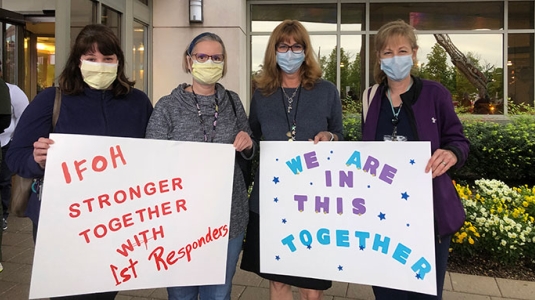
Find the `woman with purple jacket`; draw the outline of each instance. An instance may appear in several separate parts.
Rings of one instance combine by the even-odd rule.
[[[375,46],[377,57],[374,73],[375,80],[379,85],[377,91],[368,102],[368,110],[362,126],[363,141],[430,141],[432,155],[426,167],[426,172],[432,172],[435,231],[435,246],[437,289],[437,296],[428,295],[373,286],[373,291],[377,299],[442,299],[442,290],[447,264],[451,236],[463,225],[465,218],[464,209],[450,177],[446,172],[452,168],[460,168],[468,158],[469,142],[463,133],[462,125],[454,110],[451,94],[445,87],[436,82],[421,79],[410,75],[411,69],[415,62],[418,49],[417,40],[413,27],[400,20],[384,24],[379,30],[375,38]]]

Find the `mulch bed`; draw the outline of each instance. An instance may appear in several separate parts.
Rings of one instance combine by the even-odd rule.
[[[451,252],[448,263],[448,271],[451,272],[466,274],[501,278],[514,280],[535,281],[535,264],[527,262],[521,262],[511,265],[507,265],[482,256],[477,256],[466,258]]]

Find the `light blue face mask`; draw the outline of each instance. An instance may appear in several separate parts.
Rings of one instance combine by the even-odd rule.
[[[298,71],[303,62],[305,58],[305,56],[304,51],[300,53],[293,53],[293,51],[288,51],[284,53],[277,52],[276,55],[277,63],[279,66],[285,73],[292,74]]]
[[[381,68],[389,78],[395,81],[400,81],[405,78],[410,74],[411,69],[413,65],[412,55],[404,55],[402,56],[393,56],[395,57],[381,59]]]

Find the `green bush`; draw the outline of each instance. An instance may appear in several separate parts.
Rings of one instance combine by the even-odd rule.
[[[460,182],[473,182],[478,179],[485,178],[491,178],[512,185],[535,184],[535,118],[531,116],[511,116],[511,122],[504,124],[488,121],[480,121],[472,119],[462,120],[465,135],[470,142],[470,152],[464,167],[451,173],[452,177]],[[346,141],[358,141],[362,140],[361,127],[361,118],[360,114],[349,113],[344,116],[344,136]]]
[[[490,178],[502,181],[510,185],[529,183],[535,182],[535,141],[535,119],[531,117],[514,117],[510,123],[502,124],[492,122],[488,122],[468,120],[463,121],[464,133],[471,143],[469,156],[464,167],[456,171],[452,175],[457,179],[472,182],[481,178]]]

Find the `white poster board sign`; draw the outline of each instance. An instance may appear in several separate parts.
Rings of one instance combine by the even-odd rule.
[[[176,286],[216,284],[224,284],[228,239],[235,152],[232,145],[76,135],[50,134],[54,142],[48,152],[42,196],[40,219],[33,266],[30,293],[31,299],[85,293]]]
[[[321,142],[315,145],[311,142],[261,142],[260,150],[260,264],[262,272],[381,286],[436,295],[432,182],[431,173],[425,173],[425,167],[430,157],[430,144],[425,142]]]

